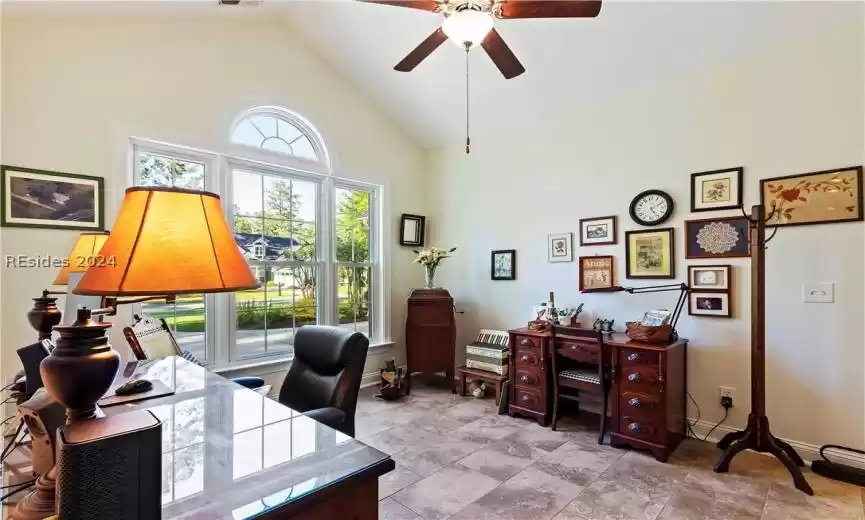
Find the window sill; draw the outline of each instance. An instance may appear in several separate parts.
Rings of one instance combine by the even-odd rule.
[[[224,367],[212,369],[212,371],[225,377],[257,376],[288,371],[291,365],[292,358],[281,357],[259,361],[239,362],[235,364]],[[373,344],[369,346],[369,353],[377,353],[393,347],[394,343],[391,341],[384,341]]]

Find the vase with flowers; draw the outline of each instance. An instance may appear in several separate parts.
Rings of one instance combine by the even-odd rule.
[[[450,253],[455,252],[456,246],[448,250],[434,247],[427,249],[413,251],[417,255],[413,262],[423,265],[425,269],[425,280],[424,287],[430,289],[435,287],[435,276],[437,268],[443,259],[450,257]]]

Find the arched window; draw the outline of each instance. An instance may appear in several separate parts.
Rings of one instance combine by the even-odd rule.
[[[283,154],[309,161],[317,162],[329,168],[329,158],[323,142],[318,132],[302,117],[280,107],[257,107],[247,111],[237,120],[232,129],[231,140],[235,143]]]

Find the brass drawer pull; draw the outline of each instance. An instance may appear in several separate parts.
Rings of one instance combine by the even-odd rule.
[[[533,343],[529,338],[523,338],[521,341],[521,345],[525,346],[529,346],[534,344]]]
[[[628,380],[631,382],[637,382],[641,381],[642,378],[640,373],[633,373],[628,375]]]
[[[645,429],[643,425],[639,423],[633,422],[629,422],[628,427],[629,431],[639,433],[644,433]]]
[[[629,354],[627,358],[630,361],[636,361],[640,359],[641,357],[639,353],[635,352],[634,352],[630,354]]]
[[[639,408],[643,406],[643,403],[639,398],[635,397],[636,398],[631,398],[628,402],[629,406],[636,408]]]

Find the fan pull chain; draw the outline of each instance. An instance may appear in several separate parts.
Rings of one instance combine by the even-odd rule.
[[[470,121],[469,98],[469,56],[470,44],[467,43],[465,47],[466,53],[466,92],[465,99],[466,121],[466,142],[465,153],[470,154],[471,145],[470,136]]]

